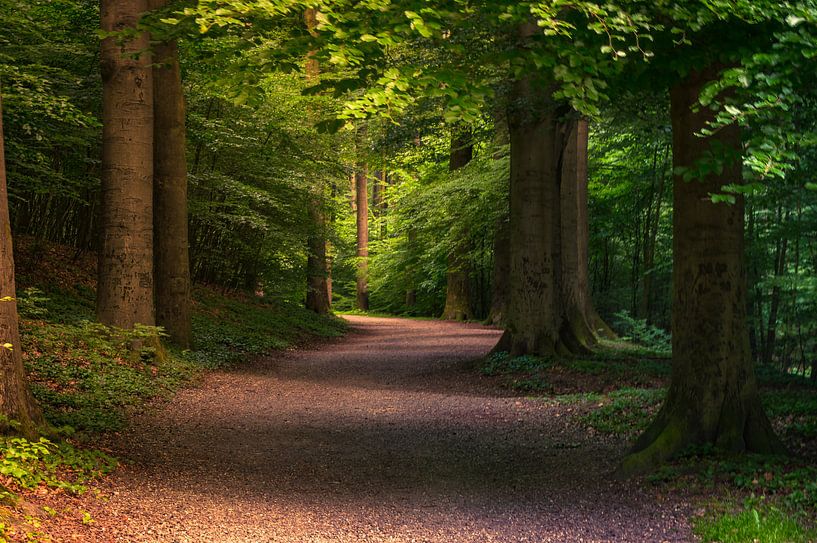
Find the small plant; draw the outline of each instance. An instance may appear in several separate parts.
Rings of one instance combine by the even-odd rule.
[[[596,409],[582,419],[584,423],[599,432],[630,437],[644,430],[652,419],[663,401],[665,394],[665,389],[629,389],[625,388],[608,394],[599,401]]]
[[[644,320],[633,318],[627,310],[615,313],[615,325],[622,335],[622,339],[643,346],[656,353],[665,354],[671,353],[672,349],[670,334],[663,329],[650,325]]]
[[[789,517],[781,511],[775,508],[760,509],[752,507],[736,513],[723,513],[712,516],[705,516],[694,523],[694,531],[706,543],[753,543],[757,542],[768,543],[806,543],[813,542],[817,534],[804,528],[795,520]]]
[[[551,361],[544,358],[526,355],[515,357],[511,357],[507,352],[499,352],[491,355],[486,359],[481,367],[481,372],[485,375],[489,376],[513,374],[518,373],[531,373],[545,368],[551,365]]]

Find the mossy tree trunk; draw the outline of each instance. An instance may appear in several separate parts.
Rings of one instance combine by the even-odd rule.
[[[698,97],[703,86],[718,76],[718,70],[712,68],[692,73],[671,89],[671,110],[673,133],[673,163],[675,171],[695,171],[696,164],[714,150],[718,153],[729,152],[718,171],[687,181],[679,174],[674,177],[673,254],[674,262],[672,324],[673,361],[671,381],[666,401],[653,423],[639,439],[620,467],[623,475],[648,471],[693,444],[711,444],[730,452],[782,453],[784,448],[774,433],[761,405],[750,353],[746,309],[746,289],[744,265],[744,201],[738,194],[734,204],[713,203],[710,195],[723,193],[725,185],[741,183],[741,132],[737,126],[726,126],[705,139],[697,136],[714,116],[708,108],[698,108]]]
[[[306,307],[317,314],[328,314],[331,309],[331,289],[330,270],[327,255],[327,221],[323,199],[325,188],[323,181],[316,180],[309,189],[310,193],[307,200],[307,209],[311,227],[308,234],[307,245],[307,282]],[[315,84],[320,76],[320,68],[314,53],[310,52],[307,56],[305,70],[308,83]],[[317,11],[313,8],[308,8],[304,14],[304,19],[309,32],[314,34],[317,23]]]
[[[470,289],[471,273],[469,251],[469,239],[459,239],[448,255],[447,270],[446,299],[442,319],[447,320],[468,320],[472,318],[471,288]],[[451,148],[449,160],[449,171],[455,171],[467,165],[473,159],[473,146],[470,131],[456,127],[451,140]]]
[[[97,316],[101,323],[128,329],[138,324],[154,325],[153,226],[153,144],[154,128],[152,71],[150,57],[145,52],[149,46],[148,33],[142,33],[121,44],[113,37],[103,39],[101,49],[101,68],[103,85],[101,195],[102,204],[97,299]],[[140,17],[148,8],[147,0],[101,0],[102,31],[111,32],[135,27]]]
[[[28,437],[33,437],[36,433],[36,426],[42,422],[41,414],[28,388],[23,364],[16,299],[13,251],[5,168],[4,146],[2,116],[2,98],[0,95],[0,234],[0,302],[0,433],[16,432]]]
[[[158,43],[153,45],[154,61],[153,75],[154,103],[154,179],[153,183],[154,207],[154,262],[156,323],[165,329],[174,343],[188,349],[192,344],[191,285],[189,257],[185,107],[179,61],[178,47],[175,41]],[[152,0],[152,8],[157,9],[166,5],[169,0]]]

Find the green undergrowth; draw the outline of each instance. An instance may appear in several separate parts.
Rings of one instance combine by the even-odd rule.
[[[742,510],[722,512],[715,510],[694,521],[694,531],[704,543],[812,543],[817,540],[817,532],[804,527],[800,522],[786,513],[774,507],[749,507]]]
[[[623,387],[645,387],[654,388],[662,385],[669,375],[670,369],[669,359],[650,350],[623,342],[604,342],[596,353],[579,357],[539,357],[526,355],[512,358],[507,352],[493,353],[480,364],[480,371],[484,376],[498,377],[505,386],[523,392],[556,395],[591,392],[601,393]]]
[[[42,407],[48,421],[64,433],[84,435],[121,429],[128,411],[152,398],[167,395],[193,380],[206,370],[236,363],[251,356],[285,348],[313,337],[338,336],[345,328],[339,319],[318,317],[299,307],[200,288],[195,292],[194,321],[195,350],[159,349],[144,347],[137,353],[130,349],[133,341],[155,333],[155,329],[145,328],[129,331],[109,328],[93,322],[93,293],[86,290],[40,292],[30,289],[19,296],[22,321],[24,357],[34,395]]]

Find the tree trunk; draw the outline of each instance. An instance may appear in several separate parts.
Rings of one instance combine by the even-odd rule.
[[[473,317],[472,310],[470,280],[471,274],[469,254],[469,240],[459,239],[448,256],[446,297],[442,320],[469,320]],[[453,172],[467,165],[473,159],[473,146],[469,131],[456,128],[451,141],[451,150],[449,160],[449,171]]]
[[[327,223],[323,200],[325,190],[324,183],[317,179],[310,188],[310,194],[307,201],[309,219],[312,227],[309,232],[307,242],[308,257],[307,262],[307,284],[306,307],[317,314],[329,314],[331,307],[331,300],[329,272],[327,257]],[[306,61],[306,73],[307,81],[311,84],[316,83],[319,78],[319,63],[314,57],[314,52],[309,52]],[[304,17],[307,28],[310,33],[314,33],[317,22],[317,11],[313,8],[309,8],[304,12]]]
[[[368,246],[369,239],[368,218],[368,204],[367,169],[365,165],[360,165],[355,178],[357,233],[357,283],[356,292],[357,308],[364,311],[369,310],[368,277],[368,257],[369,253]]]
[[[142,33],[120,46],[114,37],[103,39],[101,50],[101,65],[103,88],[102,186],[101,191],[102,206],[97,299],[97,317],[102,323],[123,328],[132,328],[137,323],[154,325],[153,242],[153,85],[149,55],[143,53],[149,46],[148,34]],[[146,0],[101,0],[101,19],[103,31],[112,32],[134,27],[148,7]]]
[[[559,265],[556,246],[559,241],[559,178],[557,144],[559,139],[555,108],[549,87],[528,79],[514,81],[512,88],[512,101],[508,115],[510,138],[510,299],[506,330],[494,351],[509,351],[513,357],[526,354],[545,355],[572,351],[571,347],[561,340],[561,311],[558,281]]]
[[[174,41],[155,44],[153,49],[155,62],[153,70],[154,108],[154,184],[153,189],[154,265],[156,324],[164,328],[174,343],[183,348],[188,348],[192,345],[191,314],[191,290],[188,229],[185,106],[179,62],[178,44]],[[152,0],[152,8],[157,9],[167,4],[168,0]]]
[[[761,360],[763,364],[771,364],[774,356],[777,334],[778,314],[781,301],[781,289],[779,281],[785,274],[788,245],[788,238],[784,237],[776,242],[775,253],[774,272],[775,282],[770,297],[770,303],[768,319],[768,324],[766,330],[766,338]],[[783,215],[782,208],[778,208],[777,219],[777,225],[783,225]]]
[[[493,253],[494,253],[491,307],[488,318],[489,323],[500,327],[505,324],[509,301],[510,248],[510,231],[508,218],[504,217],[497,222]]]
[[[0,433],[5,434],[12,432],[33,438],[37,432],[37,426],[43,422],[41,413],[28,389],[23,363],[17,310],[11,225],[9,216],[7,186],[5,166],[2,114],[2,99],[0,95],[0,231],[2,235],[0,239],[0,417]]]
[[[697,161],[707,156],[713,144],[733,152],[720,172],[687,182],[677,174],[674,180],[674,266],[672,323],[673,367],[667,400],[653,423],[639,439],[621,467],[622,474],[646,472],[693,444],[712,444],[722,449],[735,452],[779,453],[784,450],[761,406],[749,348],[746,308],[746,290],[744,266],[744,202],[739,194],[734,205],[712,203],[710,195],[722,193],[724,185],[741,182],[740,129],[734,125],[722,128],[708,138],[696,137],[714,116],[708,108],[693,111],[703,86],[718,76],[717,69],[694,72],[671,90],[671,110],[673,129],[673,170],[695,167]]]
[[[563,124],[564,148],[561,161],[560,208],[561,223],[560,228],[561,293],[566,327],[570,330],[568,336],[575,338],[582,348],[592,348],[597,342],[597,337],[614,338],[615,334],[600,317],[594,307],[590,293],[588,270],[589,254],[588,183],[588,149],[589,127],[585,119],[572,119]]]

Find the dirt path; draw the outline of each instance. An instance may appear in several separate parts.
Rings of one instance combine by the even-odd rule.
[[[691,541],[687,525],[688,506],[658,495],[647,484],[611,482],[609,475],[622,448],[597,442],[562,408],[541,401],[502,396],[467,369],[468,362],[487,353],[499,332],[475,325],[353,317],[354,331],[339,342],[258,362],[240,370],[211,375],[200,389],[184,391],[158,413],[141,418],[118,442],[118,453],[130,462],[103,489],[109,500],[92,508],[96,541],[246,543],[283,542],[634,542]]]

